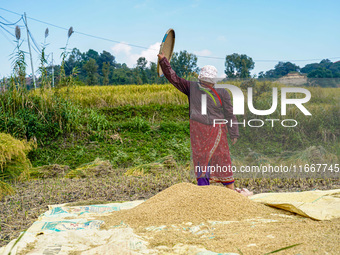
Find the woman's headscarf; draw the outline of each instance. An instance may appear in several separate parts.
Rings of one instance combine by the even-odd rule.
[[[214,66],[208,65],[201,67],[200,73],[198,77],[199,81],[200,80],[214,84],[216,83],[217,73],[218,73],[217,69]]]

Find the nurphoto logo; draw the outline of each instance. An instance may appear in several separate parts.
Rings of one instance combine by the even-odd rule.
[[[294,105],[305,115],[313,115],[302,105],[307,102],[311,99],[311,95],[310,91],[304,88],[289,87],[281,88],[281,115],[286,115],[286,108],[288,104]],[[277,108],[278,102],[278,89],[275,87],[272,88],[272,105],[270,109],[262,110],[255,109],[253,102],[253,88],[248,86],[247,93],[247,104],[249,109],[251,113],[258,115],[264,116],[269,115],[275,112]],[[244,105],[245,99],[242,90],[238,87],[234,85],[226,84],[216,84],[215,88],[222,88],[230,90],[233,96],[233,115],[244,115]],[[266,121],[271,122],[271,126],[274,127],[274,121],[281,121],[278,119],[267,119],[263,120],[259,119],[251,119],[247,121],[248,127],[262,127]],[[238,125],[242,124],[245,128],[246,122],[245,118],[242,122],[233,122],[232,120],[222,119],[214,119],[213,125],[222,124],[226,124],[230,121],[230,125]],[[207,94],[201,94],[201,115],[207,115]],[[285,127],[294,127],[299,123],[294,119],[283,119],[280,124]],[[287,93],[302,93],[306,96],[303,98],[297,98],[291,99],[287,98]],[[260,124],[255,125],[256,122]],[[289,123],[294,123],[290,125]]]

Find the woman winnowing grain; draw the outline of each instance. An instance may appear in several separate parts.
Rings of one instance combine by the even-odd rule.
[[[237,124],[231,125],[231,119],[234,124],[238,121],[233,113],[233,108],[230,96],[226,89],[218,88],[214,89],[215,83],[217,76],[217,69],[212,66],[203,66],[198,77],[198,82],[189,81],[182,78],[178,77],[163,53],[158,54],[159,62],[165,77],[179,90],[183,93],[188,96],[189,101],[190,121],[190,136],[193,159],[195,173],[198,185],[208,185],[212,182],[219,182],[231,189],[234,189],[234,182],[233,173],[231,170],[231,162],[227,136],[228,130],[233,146],[237,141],[239,134]],[[202,93],[207,94],[206,98],[207,106],[206,115],[201,115],[201,103]],[[246,196],[253,195],[248,189],[237,189],[235,190]],[[227,120],[227,124],[216,124],[214,128],[214,119],[223,119]]]

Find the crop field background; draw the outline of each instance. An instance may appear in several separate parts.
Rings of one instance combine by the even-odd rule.
[[[72,134],[78,136],[76,144],[83,142],[84,135],[94,142],[96,150],[101,148],[107,151],[104,158],[111,160],[116,167],[128,167],[135,166],[141,163],[148,163],[168,155],[174,155],[176,160],[183,162],[190,160],[189,125],[189,107],[186,96],[181,93],[171,85],[133,85],[129,86],[103,86],[64,88],[60,90],[61,97],[67,102],[71,102],[77,110],[73,109],[74,115],[84,113],[73,117],[75,121],[79,121],[80,125],[75,128],[86,133]],[[271,158],[282,155],[286,158],[290,151],[301,152],[313,146],[323,147],[321,154],[324,156],[333,154],[338,157],[340,152],[338,140],[339,132],[339,106],[340,88],[308,88],[312,95],[312,99],[306,106],[313,116],[306,116],[294,106],[288,106],[287,116],[280,116],[280,104],[276,112],[265,118],[286,119],[297,119],[298,125],[293,128],[285,128],[278,124],[272,128],[269,124],[259,128],[252,128],[239,126],[240,136],[237,145],[230,147],[233,158],[239,160],[243,159],[252,153],[256,153],[257,157],[264,157]],[[261,91],[263,83],[259,82],[254,86],[260,91],[255,97],[258,109],[269,109],[271,102],[271,86],[279,87],[283,85],[273,83],[265,84],[265,91]],[[73,167],[80,163],[84,163],[94,160],[99,154],[92,154],[91,150],[79,147],[78,152],[69,152],[77,155],[80,161],[76,163],[68,162],[60,158],[60,153],[56,151],[57,158],[52,163],[67,164]],[[37,154],[32,153],[32,163],[39,161],[39,165],[52,162],[44,162],[42,155],[48,155],[50,160],[53,155],[41,153],[38,148]],[[263,119],[263,117],[254,115],[247,111],[244,117],[238,116],[239,122],[242,118],[247,119]],[[51,100],[52,95],[44,92],[47,101]],[[59,139],[73,140],[72,136],[64,136]],[[82,152],[88,160],[81,160]],[[103,145],[103,141],[111,141],[110,144]],[[305,162],[311,159],[305,155]],[[33,156],[39,154],[39,159]]]
[[[290,216],[274,225],[265,219],[263,228],[256,228],[252,220],[267,216],[272,209],[253,201],[217,182],[208,187],[197,187],[191,156],[189,105],[187,96],[171,85],[165,76],[159,77],[158,62],[164,55],[158,53],[163,27],[176,27],[176,48],[181,50],[167,57],[173,72],[183,79],[195,81],[206,73],[199,68],[213,63],[221,73],[216,73],[222,83],[232,84],[243,91],[245,106],[244,115],[238,115],[239,137],[234,145],[227,135],[236,188],[247,188],[255,194],[261,193],[340,189],[340,63],[334,38],[335,23],[328,21],[338,14],[326,4],[307,3],[308,8],[294,8],[279,2],[276,9],[266,3],[236,7],[232,4],[219,2],[217,11],[232,10],[228,16],[206,11],[205,2],[182,3],[177,7],[172,4],[174,13],[193,10],[194,14],[208,16],[201,25],[196,18],[190,24],[163,13],[164,6],[146,2],[140,4],[132,3],[126,8],[126,1],[112,2],[112,9],[96,0],[96,8],[78,8],[82,3],[52,6],[45,4],[45,9],[33,4],[13,4],[9,1],[1,9],[0,29],[10,45],[2,44],[0,58],[8,58],[10,62],[2,61],[0,85],[0,248],[17,238],[35,222],[51,205],[68,203],[66,206],[100,204],[139,200],[146,200],[141,207],[126,213],[125,218],[118,212],[112,212],[111,223],[105,219],[99,230],[122,223],[132,226],[135,235],[141,233],[149,248],[158,246],[162,249],[179,244],[198,245],[217,252],[234,252],[254,254],[271,254],[298,246],[297,254],[330,253],[339,249],[339,219],[320,221],[305,217],[301,220],[290,212],[282,212]],[[160,231],[148,237],[143,235],[147,226],[173,225],[173,218],[182,224],[201,224],[209,219],[214,221],[229,220],[228,225],[209,229],[211,236],[202,231],[202,236],[186,238],[188,233],[194,233],[190,227],[182,233]],[[306,115],[295,105],[287,104],[285,115],[281,115],[281,94],[284,87],[303,88],[311,92],[311,99],[303,105],[312,115]],[[253,108],[260,110],[272,109],[273,90],[277,89],[277,109],[270,115],[256,115],[248,109],[248,91],[251,87]],[[253,170],[268,167],[288,167],[292,172],[240,171],[246,167]],[[219,22],[213,24],[218,34],[202,37],[202,30],[217,18]],[[262,18],[254,20],[254,15],[267,19],[274,15],[276,26],[262,26]],[[287,92],[287,99],[304,98],[304,93]],[[315,9],[321,15],[316,24],[324,28],[319,31],[315,31]],[[36,241],[26,247],[22,254],[35,247]],[[266,37],[254,36],[254,32],[270,35],[270,40]],[[229,23],[232,14],[241,22]],[[283,126],[293,124],[292,119],[298,124],[293,127]],[[246,224],[237,223],[243,216]],[[64,27],[67,22],[74,23],[69,28]],[[190,34],[184,31],[190,25]]]
[[[168,187],[179,182],[196,182],[190,172],[190,153],[189,108],[187,98],[171,85],[144,85],[102,86],[69,86],[52,89],[48,88],[25,91],[18,89],[7,90],[1,93],[0,120],[0,132],[7,135],[2,137],[0,142],[13,144],[11,151],[1,156],[2,168],[0,213],[1,217],[0,246],[7,243],[30,225],[39,215],[47,209],[47,205],[67,202],[102,203],[109,201],[123,201],[149,198]],[[268,117],[280,119],[290,118],[298,120],[297,127],[287,129],[277,124],[273,129],[269,124],[259,128],[239,127],[240,137],[234,146],[230,144],[232,162],[234,166],[269,164],[335,164],[339,162],[340,149],[339,140],[340,113],[339,106],[340,88],[308,88],[312,95],[311,100],[305,105],[313,116],[305,116],[295,107],[288,106],[287,116],[280,116],[280,105],[275,113]],[[279,175],[268,178],[260,174],[244,175],[236,175],[236,186],[251,188],[255,193],[277,191],[298,191],[316,189],[340,188],[339,176],[335,173],[324,178],[308,176],[289,176]],[[253,82],[256,102],[255,107],[259,109],[270,109],[272,87],[283,87],[276,82]],[[249,119],[262,118],[247,111],[243,117]],[[241,83],[233,82],[240,87]]]

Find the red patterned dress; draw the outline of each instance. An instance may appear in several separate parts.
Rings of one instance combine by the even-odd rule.
[[[229,148],[227,138],[228,131],[231,139],[239,137],[238,124],[231,125],[230,122],[237,123],[236,117],[233,113],[233,108],[230,96],[227,90],[221,88],[209,90],[201,87],[198,82],[194,82],[186,80],[177,76],[165,57],[159,61],[159,62],[165,77],[179,90],[188,96],[190,113],[190,134],[192,155],[194,166],[194,171],[199,185],[208,185],[212,182],[219,182],[228,185],[234,182],[233,174],[231,170],[231,162]],[[202,94],[207,94],[207,115],[201,115],[201,102]],[[227,121],[227,124],[219,124],[213,125],[215,119],[223,119]]]

